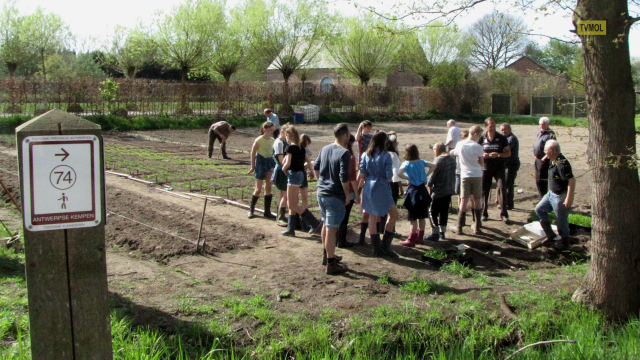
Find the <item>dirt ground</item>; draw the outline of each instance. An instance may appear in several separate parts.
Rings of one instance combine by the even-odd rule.
[[[448,232],[447,239],[418,246],[414,249],[393,245],[401,259],[371,258],[369,246],[337,250],[351,270],[343,276],[326,276],[321,265],[322,249],[319,236],[298,232],[296,238],[283,237],[274,222],[260,217],[248,221],[246,210],[216,201],[208,202],[202,237],[206,242],[206,255],[194,254],[204,201],[195,197],[184,199],[154,190],[157,185],[151,186],[107,174],[108,221],[106,227],[107,256],[110,292],[135,304],[172,315],[163,319],[141,316],[139,323],[170,327],[172,319],[189,317],[188,313],[181,312],[180,305],[186,298],[202,304],[228,297],[262,294],[275,301],[277,295],[285,291],[294,295],[274,304],[281,311],[306,311],[312,314],[327,308],[339,309],[348,314],[382,304],[396,304],[401,294],[397,287],[375,281],[382,276],[389,276],[398,281],[409,281],[415,276],[445,282],[453,293],[472,295],[482,289],[497,293],[513,290],[512,283],[496,281],[483,285],[442,272],[420,260],[425,251],[434,248],[451,248],[463,242],[483,252],[500,252],[499,259],[521,269],[547,269],[588,256],[589,234],[580,233],[576,236],[570,252],[561,254],[542,248],[531,251],[507,239],[508,234],[524,224],[536,203],[531,149],[538,127],[514,125],[512,130],[520,140],[520,157],[522,165],[515,185],[524,191],[516,196],[516,209],[509,213],[514,225],[507,226],[499,221],[499,211],[494,205],[489,209],[490,220],[484,224],[486,235],[481,237],[461,236]],[[185,190],[186,184],[198,191],[196,183],[227,179],[227,185],[210,189],[227,198],[220,188],[233,189],[229,197],[245,202],[251,184],[246,175],[250,146],[258,130],[241,129],[229,139],[230,156],[235,160],[228,162],[206,158],[207,130],[183,131],[172,130],[105,134],[108,168],[117,172],[133,173],[140,178],[155,179],[159,168],[167,168],[158,181],[177,190]],[[566,129],[556,129],[563,152],[571,161],[578,182],[575,202],[576,212],[590,214],[590,187],[585,154],[587,129],[573,128],[570,135]],[[397,131],[400,145],[410,142],[418,144],[424,158],[431,161],[434,153],[429,150],[433,143],[446,140],[446,121],[415,121],[403,123],[385,123],[379,128]],[[13,194],[19,197],[15,145],[0,150],[0,176]],[[503,266],[479,254],[469,253],[473,260],[472,268],[496,279],[507,273],[517,278],[527,276],[525,271],[511,272]],[[316,155],[320,148],[332,141],[332,125],[301,125],[298,130],[307,134],[313,139],[312,150]],[[537,285],[541,290],[575,286],[578,280],[569,278],[563,281]],[[356,241],[359,230],[356,219],[351,223],[350,240]],[[408,236],[408,221],[398,221],[397,232]],[[15,215],[11,222],[18,229],[21,221]],[[456,215],[450,215],[450,226],[456,222]],[[471,124],[458,123],[459,128],[468,128]],[[240,196],[236,188],[249,189]],[[350,128],[355,133],[357,124]]]

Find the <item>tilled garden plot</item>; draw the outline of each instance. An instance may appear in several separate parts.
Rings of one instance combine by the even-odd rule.
[[[131,255],[144,259],[155,260],[166,264],[172,257],[195,254],[196,247],[195,243],[199,232],[200,219],[197,213],[174,204],[163,201],[159,198],[141,197],[122,189],[112,187],[108,187],[107,192],[108,211],[109,215],[106,230],[106,242],[108,246],[120,246],[131,251]],[[250,247],[264,240],[264,235],[255,233],[234,223],[207,221],[202,230],[201,241],[206,243],[203,252],[210,255]],[[234,235],[238,232],[243,234],[242,238]]]

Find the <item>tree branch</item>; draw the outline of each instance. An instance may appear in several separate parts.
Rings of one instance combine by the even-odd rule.
[[[580,43],[579,41],[575,40],[566,40],[562,39],[552,36],[541,34],[532,33],[522,32],[516,32],[516,34],[531,36],[537,36],[546,37],[550,39],[558,41],[569,44],[576,44]]]
[[[510,359],[510,358],[519,353],[529,348],[534,347],[540,345],[558,343],[578,343],[574,340],[554,340],[550,341],[546,341],[534,343],[526,346],[518,350],[505,359],[506,360]]]

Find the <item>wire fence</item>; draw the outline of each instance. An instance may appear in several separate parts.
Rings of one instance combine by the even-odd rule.
[[[8,78],[0,81],[0,111],[4,114],[24,114],[37,115],[52,109],[58,109],[82,115],[112,114],[131,117],[140,116],[255,116],[268,106],[285,115],[292,115],[295,106],[308,103],[318,105],[322,113],[402,114],[420,114],[429,112],[450,113],[489,113],[491,109],[491,97],[482,93],[478,87],[461,85],[454,89],[443,89],[432,87],[404,87],[340,85],[320,85],[298,82],[287,85],[280,83],[234,83],[206,82],[198,83],[165,81],[141,79],[117,79],[117,89],[110,100],[104,93],[109,91],[100,80],[88,78],[74,78],[66,81],[46,82],[37,80]]]

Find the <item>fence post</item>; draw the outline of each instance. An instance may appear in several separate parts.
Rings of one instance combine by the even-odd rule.
[[[21,183],[27,282],[32,356],[32,360],[69,360],[92,359],[109,360],[113,358],[110,323],[105,248],[105,203],[102,140],[100,127],[75,115],[58,110],[52,110],[16,128],[16,142]]]

